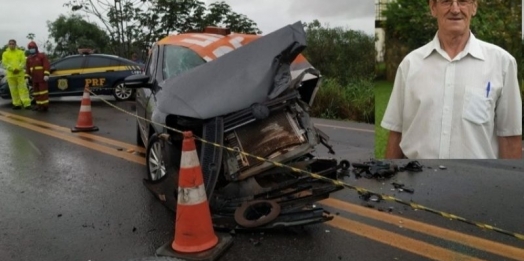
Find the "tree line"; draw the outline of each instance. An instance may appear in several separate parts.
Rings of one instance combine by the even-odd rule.
[[[159,39],[169,34],[193,31],[201,31],[205,26],[210,25],[229,27],[232,31],[244,33],[261,33],[254,21],[241,14],[234,12],[229,5],[224,2],[217,2],[206,6],[204,2],[195,0],[185,0],[181,1],[169,0],[72,0],[64,4],[74,13],[68,17],[62,15],[56,20],[48,23],[50,36],[56,44],[54,48],[55,54],[62,55],[75,51],[78,46],[96,49],[100,52],[111,53],[124,57],[129,56],[131,52],[144,51]],[[94,17],[98,23],[88,21],[87,17]]]
[[[216,2],[207,6],[201,1],[187,0],[71,0],[65,4],[73,13],[68,15],[61,15],[53,21],[48,21],[49,40],[42,44],[41,49],[54,59],[77,53],[79,48],[92,48],[98,53],[114,54],[123,57],[129,57],[134,51],[145,61],[148,48],[155,42],[170,34],[186,32],[201,31],[207,26],[229,27],[233,33],[262,34],[256,23],[245,15],[234,12],[230,6],[224,2]],[[375,52],[374,37],[363,32],[340,27],[331,28],[316,20],[304,23],[307,39],[307,47],[303,54],[313,66],[320,70],[324,79],[323,87],[319,90],[312,114],[317,117],[373,122],[374,112],[373,80],[374,76]],[[34,39],[35,34],[28,34],[27,39]],[[94,17],[98,21],[91,21]]]

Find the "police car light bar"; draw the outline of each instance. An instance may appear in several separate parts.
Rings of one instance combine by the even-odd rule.
[[[221,35],[227,35],[231,34],[231,30],[228,28],[224,28],[212,26],[208,26],[204,28],[204,33],[218,34]]]

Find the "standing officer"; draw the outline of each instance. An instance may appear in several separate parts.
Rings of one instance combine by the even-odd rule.
[[[33,40],[28,45],[28,49],[29,55],[26,62],[26,76],[31,77],[32,81],[33,93],[36,101],[36,105],[32,110],[41,111],[47,111],[49,102],[48,93],[48,87],[47,82],[49,78],[50,65],[47,57],[44,53],[40,53],[36,44]]]
[[[26,63],[26,59],[25,55],[23,51],[17,48],[15,40],[12,39],[8,41],[8,48],[2,55],[2,63],[7,71],[7,81],[9,86],[12,102],[13,107],[12,108],[16,110],[21,109],[22,105],[26,109],[31,108],[31,102],[28,91],[27,84],[24,78],[24,64]]]

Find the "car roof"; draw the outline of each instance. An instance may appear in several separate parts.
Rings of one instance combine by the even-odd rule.
[[[186,47],[194,51],[208,62],[217,58],[216,49],[222,47],[219,53],[222,55],[232,50],[236,49],[240,45],[245,45],[263,36],[262,35],[234,33],[225,35],[210,33],[205,33],[198,32],[194,33],[185,33],[173,35],[168,35],[157,42],[157,45],[173,45]],[[300,63],[306,61],[305,57],[301,54],[295,59],[294,63]]]
[[[70,55],[63,57],[65,58],[74,57],[85,56],[102,57],[108,58],[123,59],[122,57],[116,55],[104,54],[73,54],[75,55]]]
[[[131,60],[116,55],[106,54],[76,54],[72,55],[69,55],[58,59],[52,62],[54,63],[55,62],[62,61],[62,60],[74,57],[84,57],[82,56],[98,57],[109,58],[119,60],[119,61],[131,64],[135,64],[139,65],[139,64]]]

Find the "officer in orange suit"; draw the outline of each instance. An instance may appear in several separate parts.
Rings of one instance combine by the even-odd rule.
[[[37,46],[35,42],[31,41],[28,45],[28,49],[29,55],[26,61],[26,77],[30,77],[32,81],[33,93],[34,98],[35,96],[36,105],[32,110],[41,111],[47,111],[49,102],[48,93],[48,86],[47,82],[49,78],[50,65],[49,61],[47,57],[44,53],[40,53]]]

